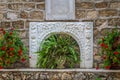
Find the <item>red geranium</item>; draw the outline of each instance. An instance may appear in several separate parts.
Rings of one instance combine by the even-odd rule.
[[[22,54],[22,52],[21,48],[18,52],[18,53],[21,57]]]
[[[0,49],[4,51],[6,48],[5,46],[4,46]]]
[[[0,39],[0,50],[1,54],[0,55],[1,55],[0,60],[1,60],[0,64],[0,68],[11,66],[13,64],[18,61],[22,61],[23,63],[27,58],[28,60],[27,56],[28,57],[26,53],[27,53],[27,50],[21,39],[20,39],[16,30],[13,29],[15,28],[11,28],[5,31],[4,29],[0,28],[0,32],[2,35],[2,37]]]
[[[103,43],[101,43],[100,46],[103,47],[106,45]]]
[[[109,69],[110,69],[111,66],[107,66],[104,68]]]
[[[116,52],[113,53],[116,55],[118,55],[120,53],[116,51]]]
[[[8,50],[13,51],[15,49],[12,47]]]
[[[23,58],[21,60],[22,62],[26,62],[24,61],[27,59]]]

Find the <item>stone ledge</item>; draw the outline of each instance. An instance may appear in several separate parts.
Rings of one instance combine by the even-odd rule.
[[[13,71],[31,71],[29,72],[34,71],[39,71],[46,72],[44,71],[51,72],[69,72],[73,71],[74,72],[106,72],[104,73],[109,72],[114,72],[119,73],[120,71],[120,70],[111,70],[99,69],[97,70],[93,68],[94,69],[1,69],[0,72],[5,71],[5,72],[8,71],[6,72]]]

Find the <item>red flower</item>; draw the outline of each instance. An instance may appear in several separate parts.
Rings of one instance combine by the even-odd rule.
[[[23,58],[21,60],[22,62],[26,62],[24,61],[27,59]]]
[[[106,45],[103,43],[101,43],[100,46],[103,47]]]
[[[22,52],[21,48],[18,52],[18,53],[21,57],[22,54]]]
[[[14,33],[11,32],[8,34],[12,35]]]
[[[108,45],[105,45],[105,48],[108,48]]]
[[[100,68],[97,66],[96,69],[97,70]]]
[[[31,56],[28,57],[31,58]]]
[[[104,68],[109,69],[110,69],[111,66],[107,66]]]
[[[116,51],[116,52],[113,53],[116,55],[118,55],[120,53]]]
[[[0,65],[0,69],[3,69],[2,65],[1,67]]]
[[[15,49],[11,47],[9,50],[12,51]]]
[[[5,46],[4,46],[0,49],[4,51],[6,48]]]

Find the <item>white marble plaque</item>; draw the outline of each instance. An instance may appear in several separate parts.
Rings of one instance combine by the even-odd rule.
[[[41,47],[43,46],[41,46],[42,42],[46,39],[47,36],[48,38],[51,33],[61,33],[61,32],[71,35],[77,42],[79,46],[80,50],[80,60],[81,60],[80,64],[80,68],[92,68],[93,66],[93,23],[89,22],[31,22],[30,25],[29,32],[30,30],[29,35],[30,44],[29,42],[30,49],[29,50],[31,58],[30,61],[30,67],[36,67],[37,59],[37,54],[34,53]]]
[[[75,0],[46,0],[45,2],[46,6],[45,4],[46,16],[46,20],[69,20],[73,19],[71,20],[75,19]]]

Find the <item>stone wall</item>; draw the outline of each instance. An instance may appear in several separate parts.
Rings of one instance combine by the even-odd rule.
[[[98,49],[99,47],[97,43],[98,38],[99,38],[103,35],[105,31],[108,31],[115,27],[115,25],[116,25],[120,26],[120,0],[76,0],[75,7],[75,20],[60,20],[63,22],[69,22],[67,21],[74,22],[93,22],[94,24],[94,59],[94,66],[95,68],[97,63],[98,65],[100,61],[100,56],[98,56]],[[0,27],[8,29],[7,28],[11,27],[10,26],[16,27],[19,31],[20,36],[25,44],[29,47],[29,38],[28,40],[29,33],[28,35],[29,29],[29,22],[31,22],[35,21],[39,22],[43,21],[46,22],[49,20],[45,20],[45,0],[0,0]],[[52,21],[54,21],[53,19]],[[108,27],[110,28],[107,28]]]
[[[37,71],[31,72],[27,71],[23,72],[17,72],[13,71],[15,72],[1,72],[0,75],[0,80],[119,80],[119,77],[116,78],[114,75],[114,73],[99,73],[85,72],[74,72],[76,71],[68,72],[54,72],[50,71],[52,72],[46,72],[48,71],[44,72]]]
[[[109,26],[111,28],[116,26],[114,25],[116,25],[120,26],[120,0],[76,0],[75,3],[75,20],[67,20],[67,21],[80,22],[93,22],[94,24],[94,55],[95,53],[94,59],[95,63],[94,68],[96,65],[96,63],[99,63],[99,58],[101,58],[97,55],[98,51],[97,39],[101,37],[105,33],[103,32],[111,30],[109,29],[101,29]],[[49,20],[45,20],[45,0],[0,0],[0,27],[6,28],[6,29],[10,27],[11,26],[18,28],[20,36],[25,44],[29,47],[29,42],[28,38],[29,34],[28,35],[29,26],[29,22],[37,21],[41,22],[42,21],[47,21]],[[66,20],[63,20],[64,23]],[[52,21],[54,21],[53,19]]]

